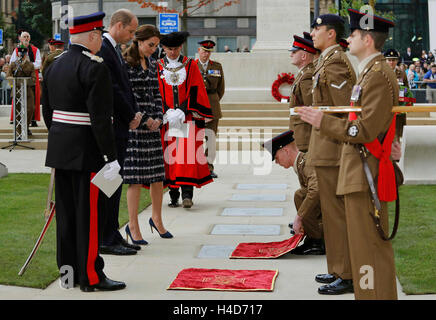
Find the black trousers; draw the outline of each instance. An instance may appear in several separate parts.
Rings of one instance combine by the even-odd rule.
[[[111,198],[106,198],[107,206],[105,224],[104,224],[102,241],[101,244],[107,246],[115,245],[119,243],[122,237],[118,230],[119,228],[119,211],[120,201],[122,193],[122,184],[112,196]],[[117,159],[121,168],[119,173],[122,175],[123,166],[127,147],[128,137],[118,137],[118,135],[116,139],[117,149]]]
[[[74,273],[74,282],[83,285],[93,285],[99,283],[101,279],[105,277],[103,271],[104,265],[104,261],[98,253],[99,233],[104,220],[100,213],[104,212],[105,202],[99,189],[91,183],[92,173],[66,170],[56,169],[55,180],[56,217],[57,247],[57,262],[59,269],[67,266],[71,266]]]
[[[182,185],[181,187],[182,191],[182,199],[188,198],[191,199],[193,198],[193,186],[186,185]],[[177,188],[169,187],[169,192],[171,200],[175,202],[176,201],[179,199],[180,195],[180,193],[179,188]]]

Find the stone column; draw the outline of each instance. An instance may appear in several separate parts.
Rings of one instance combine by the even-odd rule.
[[[305,31],[310,31],[310,1],[304,0],[257,0],[257,39],[252,52],[263,51],[287,50],[292,39],[293,34],[301,34]]]

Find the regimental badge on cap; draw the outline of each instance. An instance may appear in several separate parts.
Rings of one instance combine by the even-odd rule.
[[[213,51],[213,50],[216,45],[216,43],[214,41],[210,40],[204,40],[197,43],[201,46],[200,47],[207,51]]]
[[[318,25],[322,24],[322,18],[318,17],[316,21]]]

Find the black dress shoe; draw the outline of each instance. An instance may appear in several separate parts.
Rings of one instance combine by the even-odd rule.
[[[329,284],[321,286],[318,290],[319,295],[320,294],[331,295],[338,295],[348,293],[354,293],[353,282],[351,279],[347,280],[344,280],[338,277],[335,281]]]
[[[315,276],[315,281],[321,283],[331,283],[335,281],[336,280],[336,276],[332,274],[319,274]]]
[[[184,198],[186,199],[183,199],[182,206],[183,204],[183,208],[191,208],[193,204],[192,199],[188,198]]]
[[[126,240],[122,238],[121,240],[120,238],[120,244],[124,247],[136,250],[136,251],[141,250],[141,247],[138,245],[133,244],[129,244]]]
[[[31,123],[31,127],[38,127],[38,125],[36,121],[37,120],[32,120]]]
[[[211,175],[212,178],[218,178],[217,174],[216,173],[212,171],[210,175]]]
[[[123,282],[115,281],[107,278],[103,278],[98,284],[94,285],[81,285],[80,287],[81,291],[86,292],[94,292],[97,288],[97,290],[106,291],[112,291],[124,289],[127,285]]]
[[[118,245],[108,246],[100,246],[99,249],[99,253],[102,254],[121,255],[134,255],[138,252],[136,250],[122,246],[121,244],[116,244]]]
[[[294,250],[290,252],[297,255],[324,255],[325,253],[325,247],[323,242],[322,239],[314,239],[306,237],[303,244],[294,249]]]
[[[172,208],[176,208],[180,206],[180,203],[179,205],[178,200],[171,200],[169,204],[167,205]]]

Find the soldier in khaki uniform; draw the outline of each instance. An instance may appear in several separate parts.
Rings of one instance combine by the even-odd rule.
[[[348,40],[350,44],[350,52],[359,59],[359,77],[350,100],[363,109],[359,114],[350,114],[349,119],[343,119],[322,113],[321,111],[306,107],[300,113],[302,119],[310,123],[322,134],[345,143],[342,151],[337,194],[344,196],[346,217],[346,228],[353,276],[354,290],[356,299],[397,299],[396,280],[393,249],[390,242],[382,239],[371,216],[375,213],[373,201],[359,150],[367,149],[365,152],[368,165],[373,177],[378,177],[375,183],[379,188],[377,193],[381,202],[380,221],[385,233],[388,229],[388,214],[386,202],[396,198],[395,189],[383,189],[379,187],[395,185],[395,176],[389,167],[393,165],[389,160],[390,149],[394,134],[392,107],[398,104],[398,88],[396,76],[392,69],[385,61],[380,51],[388,35],[388,31],[395,23],[380,17],[368,16],[374,23],[368,25],[368,29],[362,30],[361,19],[366,19],[365,14],[353,9],[349,9],[351,34]],[[369,143],[378,144],[383,139],[381,146],[382,154],[381,158],[387,161],[381,161],[371,153],[372,147]]]
[[[44,75],[44,72],[47,68],[55,59],[57,57],[64,52],[64,42],[59,40],[49,39],[50,52],[45,58],[41,68],[42,75]]]
[[[326,252],[328,274],[320,274],[315,277],[316,282],[331,284],[327,287],[323,286],[318,289],[319,294],[341,294],[353,291],[351,267],[349,261],[346,229],[345,210],[343,196],[337,196],[335,191],[338,183],[339,163],[342,146],[342,142],[324,135],[318,129],[312,128],[312,132],[309,147],[308,165],[315,167],[320,195],[323,227]],[[333,14],[327,14],[316,17],[312,24],[313,29],[311,34],[315,48],[322,50],[313,74],[313,106],[339,106],[349,103],[352,88],[356,79],[354,70],[347,56],[338,43],[344,33],[344,22],[342,18]],[[344,117],[337,113],[336,117]]]
[[[223,69],[221,64],[215,61],[210,60],[210,57],[215,46],[215,42],[211,40],[204,40],[199,43],[198,53],[200,58],[196,61],[202,74],[209,100],[212,109],[213,119],[211,120],[206,120],[206,128],[210,130],[206,130],[206,157],[207,155],[209,169],[211,173],[212,178],[218,178],[214,170],[213,162],[215,158],[216,148],[216,136],[218,129],[219,120],[222,116],[220,103],[225,91],[225,85]]]
[[[303,233],[307,235],[303,245],[293,250],[293,254],[316,255],[320,255],[325,254],[325,250],[322,235],[322,227],[318,185],[316,175],[314,168],[306,165],[306,159],[307,153],[299,151],[294,140],[294,132],[289,130],[264,143],[263,147],[267,149],[272,155],[272,160],[286,169],[292,167],[297,175],[300,183],[300,188],[294,193],[294,201],[297,212],[293,225],[293,229],[296,234]]]
[[[292,86],[291,87],[290,102],[291,114],[293,108],[297,106],[312,106],[312,76],[314,68],[313,62],[314,54],[316,54],[316,50],[313,46],[312,42],[296,35],[294,35],[294,41],[290,51],[291,63],[296,66],[299,70]],[[311,125],[301,120],[298,114],[290,116],[290,123],[289,128],[294,131],[295,141],[299,150],[307,153],[309,144],[311,131]]]
[[[384,54],[386,61],[391,67],[394,71],[396,75],[400,91],[405,89],[410,90],[410,87],[408,81],[407,76],[405,72],[399,68],[398,63],[400,56],[399,52],[394,49],[388,49]],[[407,122],[406,113],[397,114],[396,121],[396,140],[399,141],[403,134],[403,128]]]

